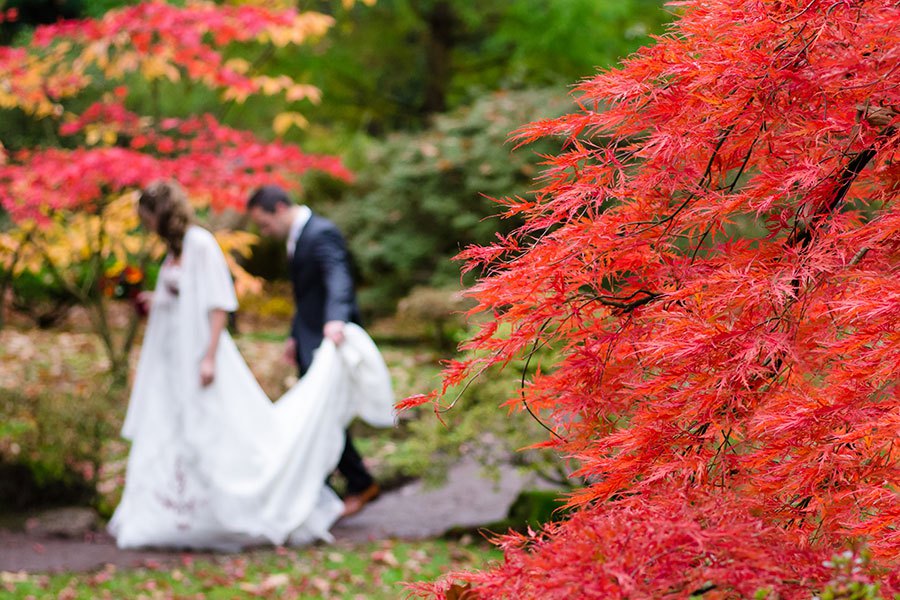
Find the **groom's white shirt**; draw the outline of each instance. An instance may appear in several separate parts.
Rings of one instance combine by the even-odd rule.
[[[299,205],[294,211],[294,219],[290,228],[286,243],[288,258],[292,260],[297,241],[302,233],[303,229],[311,217],[311,209],[305,205]]]

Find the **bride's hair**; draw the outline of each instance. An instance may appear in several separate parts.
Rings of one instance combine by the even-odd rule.
[[[193,219],[193,210],[182,187],[173,180],[159,180],[151,183],[142,190],[139,200],[139,207],[153,214],[157,219],[157,233],[166,243],[169,249],[176,257],[180,257],[183,247],[184,236]]]

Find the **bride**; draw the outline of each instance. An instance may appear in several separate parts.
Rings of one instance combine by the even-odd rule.
[[[145,546],[234,550],[259,543],[302,544],[318,539],[331,541],[329,530],[343,510],[343,503],[324,481],[340,460],[347,423],[356,415],[378,427],[393,424],[392,394],[388,372],[374,343],[360,327],[348,323],[345,341],[338,347],[326,340],[318,351],[309,372],[283,396],[272,404],[260,387],[225,329],[227,313],[237,309],[235,292],[222,252],[211,233],[192,223],[192,212],[184,191],[176,182],[157,182],[142,190],[138,211],[144,225],[164,239],[168,250],[150,301],[150,314],[122,434],[132,442],[123,497],[108,526],[121,549]]]

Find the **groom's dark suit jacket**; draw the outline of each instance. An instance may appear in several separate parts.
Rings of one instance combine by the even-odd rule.
[[[297,345],[297,358],[302,373],[311,365],[313,353],[323,341],[323,327],[326,322],[334,320],[359,323],[359,314],[346,244],[338,228],[329,220],[313,214],[303,229],[296,243],[294,254],[289,266],[296,308],[291,334]]]

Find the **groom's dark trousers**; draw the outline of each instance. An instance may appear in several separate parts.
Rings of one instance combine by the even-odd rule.
[[[324,325],[327,321],[360,322],[346,244],[338,229],[331,221],[313,214],[303,229],[295,247],[289,266],[296,311],[291,330],[291,335],[296,344],[298,368],[301,376],[307,371],[312,362],[313,354],[322,342]],[[345,445],[337,470],[347,479],[347,495],[358,494],[371,486],[375,481],[368,472],[347,431]]]

